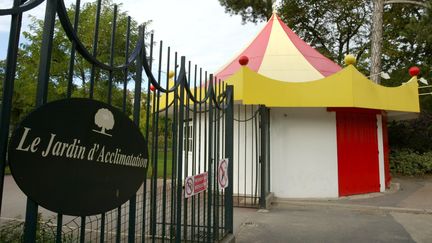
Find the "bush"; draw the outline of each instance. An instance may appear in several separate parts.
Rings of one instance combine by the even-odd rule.
[[[417,151],[421,153],[425,153],[432,150],[432,112],[422,111],[418,119],[399,121],[394,121],[388,124],[388,129],[389,143],[390,147],[394,150],[400,150],[409,149],[413,151]]]
[[[397,150],[391,151],[390,156],[390,169],[393,174],[408,175],[412,176],[413,175],[422,175],[432,173],[432,152],[419,153],[409,149],[402,150]]]
[[[23,228],[24,230],[24,222],[19,220],[12,220],[6,221],[1,223],[0,228],[0,243],[19,243],[24,241]],[[53,226],[52,219],[46,221],[42,221],[41,215],[39,212],[37,220],[36,243],[52,243],[56,242],[56,228],[57,227]],[[62,242],[68,242],[66,243],[72,242],[72,235],[63,235]]]

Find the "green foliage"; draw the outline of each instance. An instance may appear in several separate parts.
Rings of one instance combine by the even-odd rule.
[[[392,75],[390,80],[382,80],[382,83],[387,86],[398,86],[410,79],[408,69],[412,66],[416,65],[420,67],[421,71],[421,76],[431,81],[432,78],[431,70],[432,62],[432,57],[430,54],[432,51],[432,9],[425,9],[415,5],[405,4],[393,4],[386,7],[384,14],[384,27],[383,50],[383,69]],[[422,102],[430,103],[430,99],[422,99]]]
[[[235,0],[219,0],[220,4],[225,8],[226,12],[232,15],[241,15],[243,23],[248,22],[252,22],[256,23],[265,20],[271,16],[273,3],[276,1],[272,0],[245,0],[241,1]]]
[[[393,174],[408,175],[412,176],[417,175],[421,175],[428,174],[432,173],[432,152],[420,153],[407,149],[402,150],[395,150],[390,153],[390,169]]]
[[[12,127],[34,108],[35,103],[38,68],[43,30],[43,20],[32,17],[28,30],[22,33],[26,41],[20,46],[14,90],[11,121]],[[72,44],[65,34],[60,22],[56,21],[54,33],[50,73],[50,81],[48,87],[48,100],[52,101],[57,99],[66,98],[71,48]],[[112,0],[104,0],[100,17],[99,37],[97,59],[108,64],[110,59],[111,29],[114,5]],[[89,85],[92,65],[76,52],[73,76],[72,97],[89,97]],[[86,3],[81,6],[79,20],[78,35],[84,45],[90,53],[92,52],[96,7],[96,3]],[[121,4],[118,9],[117,20],[117,27],[114,46],[114,65],[119,65],[125,62],[126,56],[127,13],[121,11]],[[109,72],[96,68],[94,94],[94,98],[103,101],[107,101],[109,80]],[[113,72],[112,104],[118,108],[122,108],[123,98],[123,89],[124,72]],[[131,30],[129,56],[136,44],[138,37],[138,25],[135,21],[131,21]],[[126,99],[126,112],[129,116],[132,111],[132,96],[128,91]],[[72,23],[74,18],[75,6],[71,5],[67,10]],[[135,67],[132,66],[129,70],[127,78],[130,82],[134,78],[133,74]],[[4,72],[3,66],[4,62],[0,61],[0,78]]]
[[[370,46],[369,38],[371,24],[370,19],[372,9],[371,4],[363,1],[345,0],[338,1],[330,0],[290,0],[283,1],[279,9],[279,14],[284,22],[288,24],[298,35],[313,46],[324,55],[342,65],[345,53],[352,53],[356,54],[360,64],[366,57],[365,52]]]
[[[340,0],[287,0],[281,2],[277,8],[280,18],[304,40],[310,44],[323,54],[341,65],[345,54],[352,53],[357,56],[357,67],[366,74],[369,69],[371,24],[372,10],[372,1]],[[391,4],[386,6],[384,11],[383,56],[383,70],[391,74],[392,80],[382,82],[389,86],[397,86],[409,79],[407,71],[410,66],[417,65],[422,69],[423,76],[427,79],[432,79],[431,69],[432,65],[432,15],[432,8],[425,9],[413,4]],[[220,0],[220,4],[225,8],[228,13],[240,15],[244,22],[254,22],[266,20],[271,14],[269,1],[238,1]]]
[[[9,221],[2,224],[0,228],[0,242],[22,242],[23,238],[22,234],[24,223],[25,222],[17,221]]]
[[[432,114],[428,112],[422,112],[418,119],[409,120],[396,122],[391,122],[388,127],[389,137],[389,143],[391,148],[395,150],[408,149],[421,153],[432,151]]]
[[[158,168],[157,174],[157,178],[163,178],[164,174],[165,155],[163,150],[158,150],[157,168]],[[170,149],[167,151],[166,158],[166,175],[168,179],[170,179],[172,175],[172,150],[171,152]],[[147,173],[147,178],[151,178],[153,173],[153,166],[150,162]],[[149,154],[149,158],[152,158],[151,154]]]
[[[2,223],[0,227],[0,242],[5,243],[16,243],[23,242],[24,234],[23,236],[24,221],[17,221],[13,220],[11,221],[7,221]],[[41,214],[38,214],[36,234],[36,243],[52,243],[56,242],[56,231],[55,233],[56,228],[53,224],[52,220],[42,221]],[[72,242],[72,236],[70,235],[66,236],[64,235],[61,242]]]
[[[5,175],[10,175],[11,173],[10,168],[11,167],[7,166],[5,168]]]

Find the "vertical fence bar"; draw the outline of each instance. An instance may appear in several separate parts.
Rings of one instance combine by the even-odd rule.
[[[86,222],[86,218],[85,216],[81,216],[81,220],[80,233],[80,243],[85,243],[85,234]]]
[[[206,111],[204,114],[204,151],[203,155],[204,161],[204,171],[208,172],[208,165],[209,161],[208,150],[207,143],[208,145],[208,128],[209,130],[207,118],[208,120],[207,111],[207,103],[210,103],[210,97],[209,101],[204,103],[204,111]],[[203,209],[204,207],[203,214],[203,224],[204,226],[207,222],[207,214],[208,216],[207,209],[207,204],[208,194],[204,194],[203,197]],[[208,80],[207,71],[205,71],[205,84],[206,90],[205,88],[205,93],[209,98],[210,93]],[[211,179],[208,175],[208,181],[212,180]],[[210,190],[209,184],[208,186],[209,190]],[[207,230],[207,228],[203,231]]]
[[[142,70],[142,61],[144,60],[143,51],[141,49],[139,56],[136,61],[136,74],[135,87],[134,98],[133,119],[134,123],[139,127],[140,119],[141,92]],[[131,243],[135,242],[135,236],[136,214],[136,194],[129,200],[129,217],[128,238],[128,242]],[[142,25],[139,28],[139,41],[142,42],[144,41],[144,31]],[[146,179],[146,175],[144,173],[144,179]]]
[[[178,92],[179,88],[177,87],[173,94],[173,112],[172,135],[173,133],[172,142],[173,140],[172,149],[172,163],[171,186],[171,209],[170,232],[170,241],[171,243],[176,233],[175,223],[176,221],[176,207],[175,209],[176,201],[176,188],[177,158],[177,154],[178,136],[177,132],[178,126],[178,117],[177,113],[178,99]],[[178,55],[175,51],[174,58],[174,80],[177,84],[177,69]]]
[[[189,106],[190,98],[188,93],[186,93],[185,100],[185,105],[186,109],[185,110],[184,129],[183,146],[182,155],[184,158],[184,165],[182,168],[184,171],[184,177],[190,176],[189,175],[189,170],[188,172],[189,164],[189,145],[190,147],[189,140],[190,131],[189,122]],[[183,225],[184,223],[183,232],[183,239],[187,241],[188,233],[187,235],[188,223],[188,205],[190,201],[191,198],[184,198],[183,211],[184,211],[183,215],[184,219]],[[191,65],[191,61],[189,61],[188,64],[187,78],[185,82],[185,89],[190,86],[190,77]]]
[[[99,35],[99,25],[101,9],[101,1],[103,0],[98,0],[97,3],[94,32],[93,43],[92,53],[93,57],[96,57],[97,56],[97,52]],[[93,98],[94,89],[95,75],[95,71],[96,67],[93,63],[91,69],[90,82],[89,97],[92,98]]]
[[[75,61],[76,47],[76,43],[72,42],[69,64],[68,80],[67,93],[67,98],[70,98],[72,94],[73,80],[74,67]],[[80,5],[80,1],[82,0],[76,0],[75,9],[74,20],[74,24],[73,29],[74,27],[74,33],[77,33],[79,23]]]
[[[12,15],[11,20],[9,37],[7,54],[6,61],[6,66],[5,79],[3,85],[3,90],[1,107],[0,126],[0,196],[0,215],[2,205],[3,193],[4,175],[5,171],[7,150],[9,134],[10,118],[12,106],[12,101],[17,61],[18,50],[21,27],[22,17],[22,13]],[[13,7],[18,7],[22,0],[14,0]]]
[[[163,194],[162,205],[162,242],[166,241],[165,240],[166,230],[166,207],[167,179],[167,166],[168,144],[168,117],[169,97],[169,93],[167,92],[165,94],[165,105],[164,134],[164,139],[163,170],[163,191],[162,196]],[[167,67],[166,71],[167,75],[166,80],[166,90],[168,91],[169,90],[170,72],[170,47],[168,47],[167,52]]]
[[[158,135],[159,111],[160,93],[159,89],[155,89],[154,94],[153,103],[154,107],[153,111],[153,130],[152,135],[153,139],[152,146],[152,184],[151,211],[152,231],[151,229],[152,235],[152,242],[154,242],[156,238],[157,226],[157,188],[158,182],[157,184],[158,164]],[[162,59],[163,47],[163,43],[164,42],[160,41],[159,50],[158,76],[157,82],[160,84],[161,77]]]
[[[260,141],[261,137],[259,133],[260,129],[259,128],[258,117],[255,112],[259,112],[259,105],[257,111],[254,111],[253,120],[252,120],[254,124],[255,130],[255,140],[254,138],[255,144],[255,157],[254,155],[255,161],[255,190],[253,193],[253,205],[254,205],[258,204],[256,202],[257,198],[259,201],[258,188],[261,184],[260,185],[259,179],[261,178],[260,174],[261,170],[260,164],[261,166],[260,149]]]
[[[124,71],[123,84],[123,94],[122,111],[125,112],[126,112],[127,102],[127,91],[128,75],[129,69],[127,68],[126,67]],[[126,36],[125,56],[125,63],[127,63],[129,56],[130,35],[130,33],[131,17],[129,16],[127,17]]]
[[[207,213],[208,211],[207,220],[207,242],[211,242],[212,226],[212,204],[213,200],[212,196],[213,192],[212,193],[213,188],[212,181],[214,180],[213,175],[213,119],[213,97],[214,93],[213,88],[213,75],[211,74],[209,80],[210,84],[209,91],[209,116],[208,125],[209,129],[208,134],[208,176],[209,180],[208,181],[208,186],[209,190],[208,190]]]
[[[199,105],[198,110],[199,108],[198,121],[199,121],[198,126],[198,132],[199,130],[198,137],[198,173],[202,173],[201,162],[203,161],[201,158],[201,151],[202,145],[201,141],[202,131],[202,104],[200,101]],[[199,71],[199,88],[200,86],[199,93],[199,98],[201,102],[202,99],[202,89],[207,87],[202,83],[202,68],[200,68]],[[198,194],[198,207],[197,222],[199,226],[201,226],[201,194]],[[198,227],[198,232],[200,232],[201,228],[201,227]],[[198,236],[199,241],[199,237],[200,233]]]
[[[247,204],[247,164],[247,143],[248,145],[247,138],[247,119],[248,121],[247,112],[247,105],[244,105],[244,121],[245,119],[244,128],[244,182],[243,180],[244,186],[244,190],[243,194],[244,202],[244,206],[248,205]]]
[[[229,162],[228,165],[228,186],[225,190],[225,208],[226,212],[225,229],[227,233],[233,233],[233,189],[234,185],[233,180],[233,166],[234,162],[233,158],[234,156],[234,152],[233,148],[234,142],[234,89],[232,85],[228,85],[226,89],[228,107],[227,105],[225,120],[225,130],[226,128],[225,137],[225,144],[226,142],[225,151],[225,155]]]
[[[124,69],[123,78],[123,85],[122,110],[125,114],[126,113],[127,103],[127,94],[128,74],[129,70],[127,67]],[[127,17],[126,30],[125,59],[125,63],[129,62],[128,61],[129,55],[130,35],[130,31],[131,17],[129,16]],[[117,228],[120,228],[121,222],[121,207],[120,205],[117,209]],[[104,232],[102,230],[101,232],[101,242],[103,242],[103,236]],[[117,240],[120,241],[119,236],[120,236],[119,232],[117,232]],[[104,218],[103,216],[101,220],[104,223],[102,220]],[[138,63],[137,66],[138,68]]]
[[[266,119],[267,123],[266,125],[265,144],[262,146],[266,146],[266,161],[265,166],[266,170],[265,173],[266,177],[265,184],[265,192],[268,193],[270,192],[270,171],[271,155],[270,150],[271,152],[270,133],[270,109],[268,108],[266,108]]]
[[[57,214],[57,218],[56,235],[56,243],[61,243],[62,241],[62,225],[63,215],[61,214]]]
[[[107,214],[103,213],[101,215],[101,221],[100,236],[100,243],[104,243],[105,241],[105,221],[106,215]]]
[[[182,187],[183,173],[182,175],[183,169],[183,157],[182,153],[183,149],[183,138],[184,116],[184,111],[185,85],[186,80],[185,73],[185,58],[183,55],[181,58],[181,64],[179,77],[180,87],[179,113],[179,117],[178,134],[179,138],[178,151],[177,176],[177,200],[176,223],[177,226],[176,231],[176,243],[180,243],[182,239],[181,237],[182,209],[181,211],[182,201],[182,191],[183,193]]]
[[[148,80],[147,87],[146,108],[146,119],[145,134],[145,138],[149,143],[149,134],[150,126],[149,128],[150,118],[150,112],[151,106],[150,108],[151,98],[151,93],[150,86],[151,88],[150,80]],[[143,190],[143,205],[142,203],[143,212],[142,221],[143,223],[141,232],[142,236],[142,242],[144,243],[145,242],[146,232],[146,223],[147,195],[147,177],[144,181]],[[154,37],[152,33],[150,36],[150,46],[149,61],[148,59],[150,70],[152,69],[153,49],[153,39]],[[147,61],[147,57],[143,55],[143,60],[141,61]],[[145,175],[147,176],[148,173]]]
[[[110,52],[109,62],[110,66],[113,66],[114,62],[114,58],[115,36],[116,32],[117,10],[117,5],[114,5],[114,9],[112,25],[111,31]],[[116,242],[119,243],[121,239],[121,207],[120,205],[117,209],[117,217],[116,238]],[[109,69],[108,86],[108,92],[107,103],[110,104],[112,103],[112,95],[113,75],[113,71]],[[124,71],[127,73],[127,70]],[[122,105],[125,107],[125,104]],[[125,112],[125,109],[122,111]]]
[[[114,64],[115,42],[116,31],[117,19],[117,5],[114,5],[112,25],[111,35],[110,48],[110,53],[109,62],[110,66],[113,66]],[[108,96],[107,103],[110,104],[111,104],[112,100],[112,95],[113,75],[113,71],[111,70],[109,70],[108,87]]]
[[[36,100],[36,108],[46,103],[47,99],[47,93],[49,78],[51,59],[53,38],[55,21],[57,2],[57,0],[47,0],[46,7],[45,17],[44,22],[44,29],[42,38],[39,67]],[[27,198],[26,213],[26,219],[24,227],[24,242],[35,242],[36,238],[37,216],[38,208],[37,204],[33,201]]]
[[[237,161],[236,166],[237,164],[237,189],[236,193],[237,199],[237,206],[240,206],[240,153],[241,141],[240,143],[241,135],[241,107],[240,103],[237,107],[237,115],[238,119],[237,124]]]
[[[151,134],[151,144],[150,148],[151,154],[151,167],[152,169],[150,181],[150,233],[152,240],[153,243],[155,242],[156,223],[154,219],[154,212],[156,209],[153,205],[153,201],[155,197],[156,193],[154,190],[154,170],[155,166],[154,141],[155,127],[156,105],[156,101],[157,91],[154,85],[152,84],[153,88],[152,95],[152,107],[151,105],[152,110],[151,117],[152,121]]]
[[[214,168],[214,185],[213,216],[214,214],[213,221],[213,239],[218,239],[218,231],[219,213],[218,209],[219,199],[219,183],[217,182],[219,170],[218,172],[218,164],[220,157],[219,149],[219,145],[220,137],[219,138],[220,130],[220,111],[218,102],[220,90],[220,84],[215,76],[215,104],[216,102],[215,108],[214,131],[214,164],[213,162]]]
[[[193,142],[192,149],[193,156],[192,161],[192,175],[194,175],[199,174],[199,170],[197,174],[196,167],[196,163],[197,159],[196,157],[197,153],[196,148],[197,143],[196,142],[196,128],[197,108],[197,104],[195,101],[193,104],[193,119],[192,144]],[[196,197],[200,197],[199,196],[198,194],[195,198],[194,196],[192,200],[191,215],[191,241],[195,241],[195,235],[196,221],[195,223],[196,209],[195,207],[196,203]],[[197,65],[195,65],[194,68],[194,86],[193,84],[194,90],[194,96],[198,101],[197,92]],[[198,213],[199,211],[199,206],[198,208]]]
[[[260,116],[261,138],[261,178],[260,193],[259,204],[260,208],[265,208],[266,206],[265,198],[266,196],[266,190],[265,186],[266,176],[267,151],[266,140],[266,136],[267,120],[266,107],[264,106],[260,106],[259,108]]]

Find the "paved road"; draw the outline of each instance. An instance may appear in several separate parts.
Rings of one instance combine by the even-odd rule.
[[[432,243],[432,177],[424,177],[422,178],[397,178],[393,180],[400,188],[384,193],[380,193],[336,199],[320,200],[279,200],[273,208],[268,211],[260,212],[253,209],[235,209],[235,230],[236,242],[351,242],[417,242]]]
[[[234,212],[237,225],[236,230],[236,242],[310,242],[348,242],[352,243],[357,242],[432,242],[432,215],[428,214],[418,214],[389,212],[377,210],[345,208],[318,206],[306,206],[287,205],[274,208],[266,212],[258,212],[252,209],[238,209]]]
[[[344,198],[336,200],[312,200],[280,202],[269,211],[259,212],[255,209],[248,209],[236,208],[234,212],[236,242],[351,242],[419,242],[432,243],[432,177],[426,178],[400,178],[393,181],[400,183],[400,189],[396,191],[382,194],[376,194]],[[5,181],[1,218],[10,218],[23,217],[25,213],[26,198],[14,182],[12,177],[6,176]],[[41,209],[46,218],[54,213]]]

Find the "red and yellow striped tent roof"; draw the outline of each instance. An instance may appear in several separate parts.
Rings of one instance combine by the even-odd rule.
[[[240,68],[238,61],[239,57],[246,55],[249,59],[248,67],[259,74],[275,80],[294,82],[300,82],[316,80],[326,77],[341,70],[341,67],[321,54],[301,39],[286,25],[282,21],[275,12],[271,17],[268,22],[248,46],[217,72],[216,77],[223,80],[237,72]]]
[[[268,22],[251,43],[216,74],[216,78],[234,86],[234,100],[245,105],[264,105],[268,107],[350,107],[383,110],[391,112],[395,117],[407,113],[419,113],[419,104],[417,76],[415,76],[403,85],[396,87],[385,87],[374,83],[357,70],[354,65],[349,65],[343,69],[311,47],[297,36],[292,30],[285,25],[277,15],[273,14]],[[238,60],[243,56],[248,56],[249,62],[242,67]],[[203,85],[199,87],[204,93],[207,86]],[[172,92],[169,96],[170,103],[174,98]],[[161,107],[165,107],[164,99],[162,99]]]

